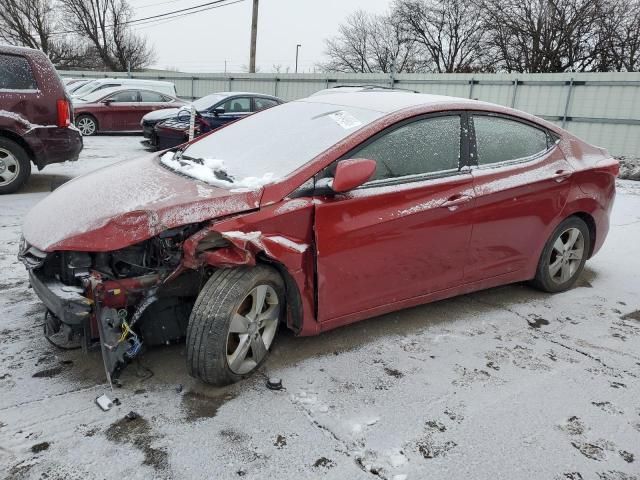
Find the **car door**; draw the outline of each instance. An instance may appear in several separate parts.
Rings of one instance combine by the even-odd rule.
[[[141,129],[140,123],[143,116],[152,111],[165,108],[169,108],[173,105],[170,102],[170,97],[167,97],[160,93],[148,90],[139,90],[140,100],[137,110],[137,115],[134,121],[135,130]]]
[[[233,97],[217,105],[206,115],[206,119],[212,130],[250,114],[251,112],[251,97]],[[215,114],[212,112],[216,109],[223,109],[225,113]]]
[[[125,90],[115,93],[106,99],[110,102],[105,110],[105,116],[107,116],[107,121],[108,129],[112,131],[129,131],[139,129],[139,121],[141,117],[137,117],[140,105],[139,98],[139,94],[137,90]],[[135,118],[138,118],[138,126],[135,125]]]
[[[464,164],[466,154],[461,157],[461,146],[467,143],[461,139],[461,116],[454,114],[424,117],[391,127],[351,152],[344,158],[368,158],[376,160],[377,168],[372,180],[352,192],[316,198],[315,231],[317,254],[317,277],[318,319],[323,322],[358,314],[370,309],[452,287],[462,282],[464,264],[471,233],[471,213],[473,205],[472,177]]]
[[[555,137],[543,128],[508,116],[474,113],[469,117],[473,134],[471,144],[472,172],[476,202],[468,263],[465,269],[465,282],[472,282],[510,273],[523,269],[547,238],[542,238],[547,228],[562,211],[570,190],[572,169],[557,144]]]

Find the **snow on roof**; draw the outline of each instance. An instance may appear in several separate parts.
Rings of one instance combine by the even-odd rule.
[[[330,94],[309,97],[297,101],[302,102],[333,104],[340,106],[348,106],[377,111],[383,113],[389,113],[409,107],[429,104],[438,105],[436,104],[467,103],[471,105],[477,105],[484,102],[462,98],[429,94],[422,94],[410,92],[392,91],[368,91],[346,92]]]

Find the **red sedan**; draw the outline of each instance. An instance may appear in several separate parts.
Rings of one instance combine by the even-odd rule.
[[[143,116],[152,111],[162,109],[179,107],[187,103],[168,95],[150,90],[121,87],[113,87],[96,91],[81,98],[74,99],[75,124],[84,137],[103,132],[142,132],[140,122]]]
[[[177,150],[120,163],[68,183],[51,194],[27,215],[20,256],[29,270],[31,284],[48,309],[46,335],[76,336],[87,345],[100,337],[106,368],[110,375],[138,354],[142,345],[160,344],[186,336],[188,368],[192,375],[212,384],[232,383],[254,372],[263,363],[281,325],[300,335],[311,335],[395,310],[513,282],[529,281],[546,292],[560,292],[572,287],[588,259],[599,251],[607,235],[619,163],[604,150],[590,145],[553,124],[519,111],[477,101],[412,93],[367,91],[311,97],[268,109],[210,133]],[[68,202],[70,198],[93,199],[91,204]]]

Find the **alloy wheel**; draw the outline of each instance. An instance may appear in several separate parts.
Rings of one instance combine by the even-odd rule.
[[[575,275],[579,268],[585,253],[585,240],[581,231],[576,228],[569,228],[560,234],[554,243],[549,260],[548,268],[550,277],[554,283],[559,284],[567,282]]]
[[[4,148],[0,148],[0,186],[9,185],[17,178],[20,173],[20,165],[17,159],[12,152]]]
[[[231,320],[227,336],[226,348],[227,362],[231,371],[239,375],[247,374],[257,366],[264,358],[273,341],[277,330],[280,314],[280,300],[274,288],[268,285],[259,285],[252,289],[239,305]]]
[[[96,124],[91,118],[87,117],[82,117],[77,121],[76,125],[79,130],[83,136],[89,136],[94,134],[96,130]]]

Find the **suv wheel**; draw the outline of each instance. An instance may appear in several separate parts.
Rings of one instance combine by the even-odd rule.
[[[96,134],[98,127],[97,122],[95,118],[89,115],[80,115],[75,122],[76,126],[80,131],[83,136],[91,136]]]
[[[266,358],[277,332],[280,321],[285,311],[285,291],[283,279],[276,270],[268,266],[260,265],[252,268],[247,267],[217,270],[209,279],[199,295],[192,311],[187,331],[187,365],[191,375],[211,384],[220,386],[236,382],[254,373]]]
[[[30,175],[31,171],[31,165],[29,156],[26,152],[20,145],[13,141],[5,138],[0,138],[0,194],[6,194],[15,192],[26,182]]]

